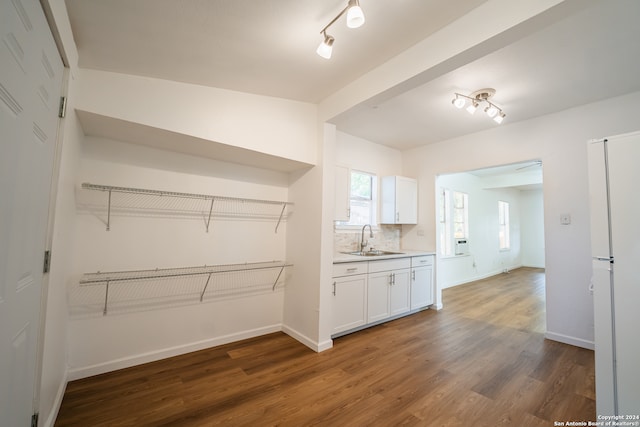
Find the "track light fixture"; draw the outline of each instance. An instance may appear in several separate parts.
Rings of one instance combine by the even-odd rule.
[[[347,12],[347,28],[357,28],[363,25],[365,21],[364,14],[358,0],[349,0],[347,6],[331,21],[319,32],[323,36],[323,40],[316,51],[318,55],[326,59],[331,58],[332,48],[335,38],[327,34],[327,29],[332,25],[343,15]]]
[[[474,92],[469,95],[464,95],[456,92],[452,103],[456,108],[461,109],[469,102],[469,104],[466,109],[470,114],[474,114],[481,103],[487,104],[483,111],[498,124],[502,123],[506,115],[503,110],[491,102],[490,99],[495,95],[496,89],[486,88]]]
[[[326,59],[330,59],[332,52],[333,44],[335,40],[333,36],[326,34],[326,32],[323,32],[324,39],[318,47],[317,50],[317,54],[322,57]]]

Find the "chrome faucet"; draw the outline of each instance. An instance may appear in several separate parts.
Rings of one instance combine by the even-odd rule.
[[[360,249],[363,253],[365,249],[369,242],[364,240],[364,236],[365,228],[368,227],[369,227],[370,233],[370,238],[372,238],[374,237],[372,229],[370,224],[367,224],[363,226],[361,235],[360,248]]]

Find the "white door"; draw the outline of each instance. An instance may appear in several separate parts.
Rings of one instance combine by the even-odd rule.
[[[51,178],[58,122],[58,107],[63,75],[63,66],[40,4],[37,0],[1,0],[0,5],[0,161],[0,426],[29,426],[37,397],[36,381],[41,292]]]

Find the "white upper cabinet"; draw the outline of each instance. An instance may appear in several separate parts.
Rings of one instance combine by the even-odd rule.
[[[418,201],[417,180],[410,178],[398,176],[387,176],[382,178],[381,195],[382,204],[381,211],[381,224],[417,224],[417,211]]]
[[[335,166],[335,206],[334,221],[349,221],[350,217],[350,169],[345,166]]]

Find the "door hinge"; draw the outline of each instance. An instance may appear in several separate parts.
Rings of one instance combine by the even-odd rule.
[[[31,421],[31,427],[36,427],[38,426],[38,422],[39,414],[40,413],[36,412],[32,414]]]
[[[66,115],[66,110],[67,98],[63,96],[61,98],[60,96],[59,111],[58,115],[60,118],[64,118]]]
[[[44,258],[43,273],[48,273],[50,270],[51,256],[51,252],[50,250],[46,250],[44,254]]]

